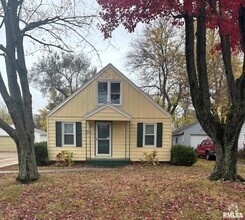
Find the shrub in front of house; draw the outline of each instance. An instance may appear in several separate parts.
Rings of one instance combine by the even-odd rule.
[[[197,154],[193,148],[191,147],[186,146],[182,145],[173,145],[171,151],[171,163],[175,165],[186,166],[192,166],[193,164],[197,162]]]
[[[159,161],[157,157],[158,151],[155,150],[150,153],[146,152],[143,152],[144,157],[145,158],[141,159],[141,161],[143,164],[154,165],[158,165],[159,163]]]
[[[55,165],[58,166],[70,166],[74,163],[72,159],[73,157],[73,152],[66,150],[63,151],[62,150],[60,154],[59,152],[56,156],[56,161]]]
[[[47,142],[38,142],[40,143],[35,143],[34,146],[35,153],[37,166],[45,166],[49,164],[47,148]]]

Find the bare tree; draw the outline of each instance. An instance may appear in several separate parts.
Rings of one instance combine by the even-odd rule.
[[[171,115],[173,115],[181,99],[188,94],[187,88],[188,82],[185,67],[184,45],[182,40],[183,32],[174,26],[167,20],[162,19],[156,21],[151,25],[145,26],[142,36],[132,42],[131,45],[132,50],[128,53],[126,58],[128,67],[133,71],[137,70],[142,84],[142,88],[151,94]]]
[[[85,28],[90,26],[94,16],[84,14],[85,9],[82,10],[83,2],[74,0],[55,1],[47,0],[34,1],[26,0],[1,0],[0,9],[0,29],[1,33],[0,48],[2,57],[4,57],[7,77],[8,87],[6,85],[0,73],[0,92],[6,104],[16,129],[11,128],[7,123],[0,119],[0,127],[4,129],[13,139],[17,145],[17,149],[19,162],[19,172],[17,180],[23,183],[27,183],[38,179],[38,173],[33,146],[34,142],[34,129],[32,111],[32,97],[29,88],[25,56],[24,39],[30,39],[33,43],[42,45],[46,48],[54,47],[68,51],[72,50],[64,39],[71,38],[75,41],[81,39],[86,41]]]

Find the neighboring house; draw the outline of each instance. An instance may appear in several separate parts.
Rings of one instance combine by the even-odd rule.
[[[15,152],[17,151],[15,143],[11,137],[2,129],[0,127],[0,151],[4,152],[6,151],[11,152]]]
[[[35,134],[34,141],[36,143],[42,142],[46,142],[47,140],[47,132],[40,130],[35,128],[34,130]]]
[[[174,131],[172,135],[172,143],[173,145],[180,144],[187,146],[190,146],[195,147],[208,137],[204,130],[202,128],[198,121],[194,123],[185,125],[182,127]]]
[[[11,137],[2,129],[0,127],[0,152],[6,151],[11,152],[15,152],[17,151],[15,143]],[[35,143],[40,142],[47,141],[47,133],[38,129],[34,129],[34,133],[35,137],[34,141]],[[10,126],[14,127],[13,125]]]
[[[238,148],[240,149],[245,148],[245,123],[244,123],[241,130],[238,141]]]
[[[151,153],[154,149],[158,151],[158,159],[161,161],[170,161],[171,137],[171,118],[170,114],[154,101],[151,97],[146,94],[117,69],[113,65],[109,64],[98,73],[89,81],[59,105],[48,113],[47,123],[48,131],[48,152],[50,160],[55,160],[57,154],[64,150],[68,150],[74,153],[73,159],[77,161],[113,161],[117,160],[138,161],[144,157],[143,152]]]
[[[198,121],[194,123],[185,125],[179,129],[175,130],[172,135],[172,141],[173,145],[178,144],[183,144],[183,145],[195,147],[208,137],[204,130],[202,128]],[[245,123],[244,123],[241,130],[238,141],[238,149],[245,147]]]

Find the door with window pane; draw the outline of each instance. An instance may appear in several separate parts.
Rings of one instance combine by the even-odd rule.
[[[111,123],[109,122],[97,122],[96,125],[96,156],[111,156]]]

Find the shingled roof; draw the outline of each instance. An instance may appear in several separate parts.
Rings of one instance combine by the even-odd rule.
[[[172,133],[173,137],[175,135],[179,135],[183,134],[185,130],[189,128],[198,123],[199,122],[197,122],[193,123],[187,124],[178,129],[177,129]]]

